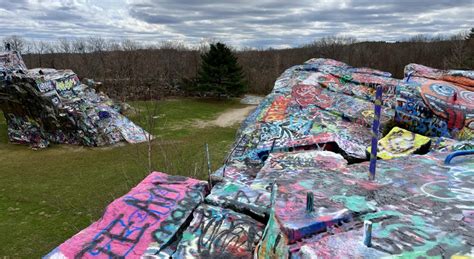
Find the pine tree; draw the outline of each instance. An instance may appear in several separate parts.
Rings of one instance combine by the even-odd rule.
[[[245,92],[246,88],[246,85],[243,79],[243,74],[242,69],[237,62],[237,58],[225,44],[222,43],[210,44],[210,49],[208,52],[201,55],[202,62],[200,70],[198,74],[197,87],[197,91],[220,97],[224,95],[231,96],[238,96]]]

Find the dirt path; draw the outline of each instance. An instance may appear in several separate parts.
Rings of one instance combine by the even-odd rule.
[[[232,109],[225,112],[219,115],[215,120],[207,121],[198,120],[195,125],[200,128],[208,127],[209,126],[228,127],[241,122],[246,118],[248,114],[256,108],[257,107],[253,105],[247,107],[236,109]]]

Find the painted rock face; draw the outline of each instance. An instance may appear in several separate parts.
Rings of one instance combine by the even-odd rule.
[[[305,85],[301,84],[294,87],[292,92],[292,96],[294,99],[300,106],[305,107],[314,103],[314,99],[317,93],[316,94],[316,89],[314,86],[310,85]]]
[[[446,82],[431,80],[429,80],[421,86],[421,93],[422,97],[428,107],[437,115],[447,120],[449,129],[461,129],[466,126],[473,130],[474,126],[474,92],[466,90],[455,85]]]
[[[271,105],[266,114],[264,118],[265,123],[266,122],[272,122],[282,120],[285,118],[285,113],[286,109],[288,106],[290,99],[283,96],[278,96]]]
[[[430,138],[417,134],[398,127],[394,127],[386,136],[378,141],[378,152],[377,156],[385,160],[406,156],[419,152],[423,153],[423,152],[427,151],[430,145]],[[372,148],[368,146],[367,150],[370,154]]]

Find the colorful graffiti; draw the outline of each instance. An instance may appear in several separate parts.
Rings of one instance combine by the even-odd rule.
[[[127,194],[111,203],[105,211],[101,219],[68,240],[59,246],[44,258],[99,258],[138,257],[145,253],[159,254],[160,250],[167,246],[191,214],[193,209],[199,205],[203,200],[207,190],[207,183],[200,181],[178,176],[171,176],[161,173],[153,172]],[[153,243],[156,243],[151,250],[147,248]]]
[[[344,169],[336,171],[324,170],[304,170],[296,174],[275,179],[279,187],[276,197],[274,219],[270,218],[269,224],[273,226],[274,240],[265,236],[260,247],[270,255],[290,253],[296,257],[315,252],[324,258],[335,256],[342,256],[350,251],[361,257],[372,255],[434,256],[470,255],[472,238],[472,217],[474,196],[471,189],[473,183],[474,159],[464,160],[453,166],[444,166],[443,160],[447,153],[434,153],[427,155],[378,162],[378,171],[376,181],[367,181],[368,162],[348,166]],[[363,243],[362,223],[365,219],[373,221],[372,244],[369,250]],[[305,209],[305,195],[310,189],[314,194],[314,202],[315,214],[308,214]],[[284,240],[285,244],[275,244],[277,235],[279,240]],[[342,244],[347,244],[346,249],[336,247]],[[280,251],[282,247],[288,251]]]
[[[2,82],[4,80],[6,75],[15,71],[19,71],[20,70],[24,71],[28,70],[19,52],[15,51],[10,51],[6,52],[0,52],[0,78]]]
[[[264,121],[269,122],[282,120],[285,116],[285,111],[288,105],[289,101],[289,99],[282,96],[277,97],[268,110],[267,113],[264,118]]]
[[[427,137],[402,129],[403,128],[394,127],[387,135],[378,141],[377,147],[378,151],[377,156],[383,159],[390,159],[398,157],[402,157],[407,156],[414,153],[421,154],[427,153],[430,147],[431,139]],[[371,147],[368,147],[366,151],[371,152]]]
[[[472,249],[465,245],[473,241],[469,233],[473,227],[467,225],[470,220],[470,212],[474,209],[473,205],[474,197],[469,187],[473,184],[474,159],[468,158],[455,165],[449,166],[444,165],[443,161],[447,153],[432,153],[424,156],[414,156],[407,158],[389,161],[381,161],[378,168],[379,172],[377,177],[381,177],[380,181],[389,184],[379,191],[394,193],[387,198],[393,200],[388,202],[375,196],[378,212],[366,214],[362,219],[369,219],[374,222],[373,238],[374,248],[392,254],[434,256],[443,255],[448,257],[455,254],[469,255]],[[363,163],[351,167],[352,174],[358,174],[364,172],[367,165]]]
[[[206,202],[220,207],[231,208],[236,211],[251,215],[255,218],[265,219],[269,210],[270,202],[269,203],[270,193],[265,190],[253,188],[250,186],[236,182],[222,182],[214,185],[211,194],[206,197]]]
[[[193,220],[190,225],[184,232],[175,254],[173,254],[173,258],[251,258],[255,247],[262,235],[264,225],[248,216],[230,210],[203,204],[196,209],[193,214]]]
[[[404,81],[391,78],[389,73],[367,68],[354,68],[344,63],[328,59],[312,59],[304,64],[287,69],[278,79],[273,90],[241,125],[237,138],[223,165],[211,175],[213,190],[205,197],[207,184],[187,178],[159,175],[163,180],[151,180],[151,175],[130,193],[110,205],[102,219],[60,246],[50,254],[71,257],[119,256],[153,258],[375,258],[383,257],[428,258],[473,257],[474,209],[474,156],[457,157],[449,163],[444,162],[450,152],[464,150],[467,155],[473,147],[470,128],[472,108],[470,84],[472,72],[466,71],[441,71],[409,64],[410,73]],[[378,151],[371,161],[377,171],[375,179],[367,176],[371,165],[367,155],[372,151]],[[380,112],[380,128],[369,129]],[[36,127],[25,120],[22,125]],[[374,150],[369,147],[374,136]]]
[[[450,82],[462,87],[469,91],[474,91],[474,71],[470,70],[445,70],[437,69],[417,64],[412,63],[405,66],[404,71],[404,75],[412,77],[419,77]]]
[[[262,236],[261,242],[256,246],[255,253],[258,258],[289,258],[289,251],[288,240],[285,235],[281,231],[281,227],[278,221],[275,216],[275,210],[276,198],[278,191],[278,184],[273,183],[271,187],[270,208],[269,214],[270,214],[269,220],[266,226]]]
[[[421,96],[429,108],[437,115],[446,120],[447,120],[449,129],[460,129],[474,122],[474,92],[465,90],[462,88],[455,85],[446,83],[441,81],[434,81],[430,80],[423,83],[421,87]]]
[[[339,233],[335,235],[328,235],[313,243],[310,242],[302,246],[296,254],[292,258],[312,258],[312,257],[325,259],[340,258],[381,258],[390,256],[390,254],[366,246],[363,242],[363,231],[359,229],[360,230],[355,230]]]
[[[428,136],[450,137],[461,140],[474,140],[474,108],[473,95],[474,83],[472,71],[452,70],[445,71],[431,68],[416,64],[410,64],[405,67],[405,77],[406,85],[397,89],[396,122],[414,132]]]
[[[148,133],[121,114],[121,108],[104,94],[96,92],[93,88],[81,83],[77,75],[72,70],[61,70],[41,68],[31,69],[26,69],[20,55],[14,51],[0,54],[0,70],[6,70],[1,74],[7,73],[8,80],[0,80],[0,92],[3,96],[0,101],[0,109],[4,113],[8,126],[9,140],[16,143],[27,144],[34,148],[46,148],[50,143],[77,144],[89,146],[101,146],[115,143],[124,140],[130,143],[144,142],[150,137]]]

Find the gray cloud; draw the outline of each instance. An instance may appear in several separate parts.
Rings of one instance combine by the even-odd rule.
[[[222,40],[237,46],[264,47],[283,47],[300,45],[325,36],[340,35],[352,36],[365,40],[397,40],[420,34],[450,34],[468,30],[474,25],[474,0],[429,0],[423,1],[401,0],[324,0],[320,1],[310,0],[288,1],[264,0],[234,0],[226,1],[204,0],[200,1],[190,0],[52,0],[43,2],[36,0],[0,0],[0,35],[8,35],[15,34],[29,38],[48,39],[54,40],[58,37],[69,37],[100,36],[108,38],[129,38],[142,41],[179,40],[190,43],[196,43],[205,38]]]

